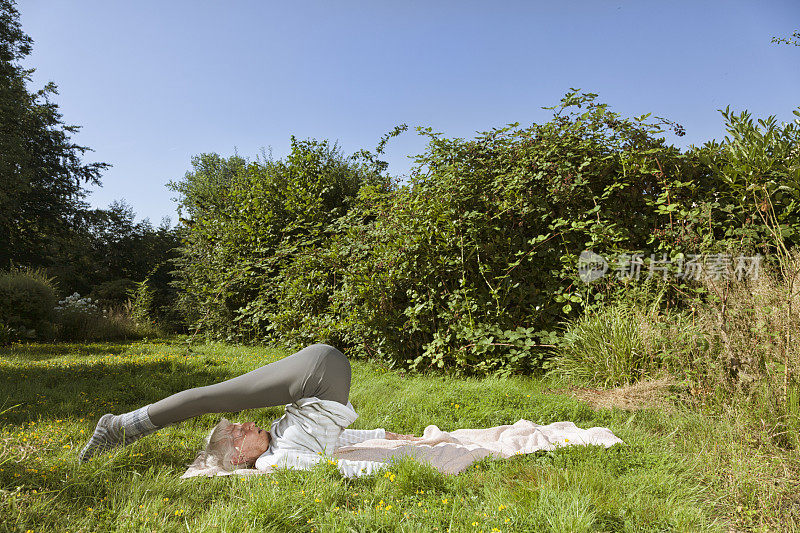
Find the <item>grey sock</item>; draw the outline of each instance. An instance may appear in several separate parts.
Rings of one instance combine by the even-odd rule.
[[[81,462],[87,461],[92,457],[110,450],[116,447],[129,444],[142,437],[155,431],[160,428],[151,422],[148,413],[148,405],[139,409],[120,415],[107,414],[100,418],[92,436],[78,455]]]

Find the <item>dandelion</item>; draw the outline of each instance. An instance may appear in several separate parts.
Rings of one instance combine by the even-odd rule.
[[[472,525],[474,526],[478,526],[478,522],[473,522]]]
[[[442,503],[445,504],[447,504],[448,500],[449,499],[445,498],[443,500],[442,498]]]

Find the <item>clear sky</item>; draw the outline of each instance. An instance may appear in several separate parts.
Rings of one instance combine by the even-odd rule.
[[[787,37],[800,26],[800,0],[635,0],[511,1],[297,2],[169,0],[165,1],[17,0],[23,28],[34,40],[34,49],[25,66],[36,67],[35,88],[52,79],[60,88],[56,100],[67,123],[83,126],[75,140],[96,150],[85,159],[113,164],[88,199],[94,207],[106,207],[114,199],[125,199],[137,214],[137,220],[147,217],[157,226],[165,215],[177,223],[176,205],[164,184],[185,175],[193,155],[208,152],[254,158],[265,148],[279,158],[287,154],[290,135],[337,141],[345,153],[374,148],[381,136],[397,125],[428,126],[449,136],[465,137],[513,122],[544,122],[550,114],[540,108],[553,105],[572,87],[599,94],[599,99],[627,117],[651,112],[683,124],[687,136],[667,138],[681,148],[725,136],[719,108],[748,109],[757,117],[775,115],[784,122],[794,118],[791,111],[800,105],[800,47],[771,44],[772,35]],[[407,175],[413,155],[422,152],[425,142],[411,130],[387,146],[390,174]]]

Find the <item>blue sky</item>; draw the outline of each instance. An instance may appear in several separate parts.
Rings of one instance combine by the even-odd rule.
[[[263,148],[282,158],[288,151],[290,136],[337,140],[345,153],[375,147],[380,137],[397,125],[428,126],[449,136],[465,137],[516,121],[524,125],[549,119],[542,107],[553,105],[572,87],[599,94],[599,99],[626,116],[651,112],[683,124],[687,135],[667,138],[681,148],[725,136],[719,108],[747,109],[758,117],[772,115],[789,122],[800,103],[800,47],[771,44],[771,36],[787,36],[800,27],[800,0],[735,1],[730,0],[519,2],[368,2],[166,1],[18,0],[22,27],[34,40],[34,50],[24,65],[36,68],[34,88],[54,80],[61,92],[56,98],[66,122],[83,126],[75,140],[96,150],[86,160],[112,163],[87,200],[95,207],[106,207],[114,199],[125,199],[141,219],[147,217],[157,226],[164,215],[177,222],[175,196],[164,185],[191,170],[191,156],[206,152],[255,158]],[[391,175],[408,174],[412,156],[424,150],[424,140],[411,131],[392,141],[386,151]]]

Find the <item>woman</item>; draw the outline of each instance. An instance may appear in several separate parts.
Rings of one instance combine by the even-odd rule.
[[[239,411],[254,408],[286,405],[286,414],[274,422],[268,432],[252,422],[241,424],[231,423],[223,418],[206,439],[206,446],[194,462],[229,470],[238,467],[257,465],[261,469],[278,464],[280,458],[291,452],[323,454],[329,453],[338,447],[373,438],[401,439],[413,437],[377,430],[344,430],[358,416],[348,401],[351,379],[351,369],[348,359],[337,349],[325,344],[313,344],[292,355],[232,379],[213,385],[185,390],[154,403],[120,415],[107,414],[101,417],[92,436],[78,456],[83,463],[96,455],[132,442],[163,427],[204,414]]]

